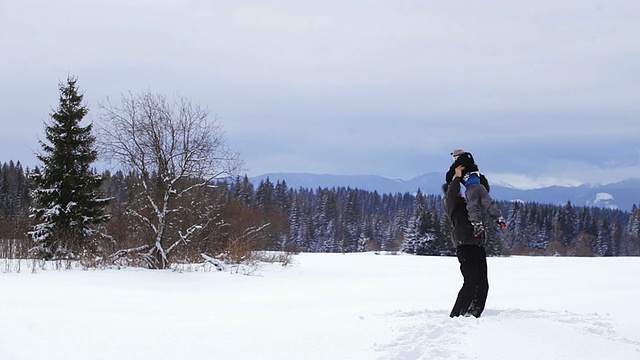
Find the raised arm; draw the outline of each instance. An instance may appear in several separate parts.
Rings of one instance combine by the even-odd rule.
[[[460,183],[461,179],[461,175],[464,168],[463,166],[459,166],[455,168],[454,176],[447,188],[444,199],[445,210],[449,219],[452,219],[452,215],[455,209],[460,196],[461,187]]]

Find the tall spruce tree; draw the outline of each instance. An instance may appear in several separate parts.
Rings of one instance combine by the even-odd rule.
[[[83,253],[94,250],[96,234],[96,225],[107,220],[108,216],[103,213],[108,200],[99,195],[99,190],[103,178],[90,167],[97,158],[97,152],[94,147],[95,138],[92,132],[92,125],[81,126],[81,122],[88,112],[88,107],[83,102],[83,94],[79,92],[76,84],[77,78],[69,76],[66,83],[59,83],[60,96],[58,109],[50,114],[51,122],[45,124],[45,136],[49,143],[39,141],[43,151],[37,157],[43,164],[41,168],[36,168],[31,174],[35,187],[32,194],[34,204],[30,212],[37,222],[29,234],[36,243],[35,250],[38,256],[47,259],[71,259],[81,257]]]

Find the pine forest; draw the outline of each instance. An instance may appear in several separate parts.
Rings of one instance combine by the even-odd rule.
[[[175,263],[201,260],[201,254],[208,254],[213,257],[232,258],[249,250],[281,250],[293,252],[359,252],[368,251],[405,252],[420,255],[454,255],[450,239],[450,225],[443,213],[442,196],[422,193],[418,188],[415,194],[384,194],[348,188],[291,189],[283,182],[262,181],[256,188],[246,176],[216,182],[203,195],[215,210],[214,224],[172,253],[168,261]],[[612,256],[640,255],[640,211],[635,205],[632,212],[572,205],[568,203],[563,206],[544,204],[500,201],[499,206],[507,218],[507,229],[503,231],[490,227],[487,249],[491,255]],[[34,244],[27,234],[34,221],[28,216],[32,200],[29,195],[34,185],[20,163],[10,161],[0,167],[0,258],[32,257]],[[106,210],[112,217],[104,226],[105,236],[101,238],[96,255],[102,259],[113,259],[120,250],[140,247],[140,237],[148,236],[141,224],[127,215],[130,207],[136,203],[135,175],[104,172],[102,190],[111,201]]]

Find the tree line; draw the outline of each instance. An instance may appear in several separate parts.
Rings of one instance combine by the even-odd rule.
[[[400,251],[422,255],[453,255],[455,251],[451,242],[451,225],[444,212],[443,199],[440,194],[423,194],[419,188],[415,194],[407,193],[386,194],[342,187],[310,189],[289,189],[284,181],[273,184],[267,179],[260,182],[255,189],[246,177],[223,183],[219,187],[227,190],[226,201],[236,201],[266,218],[269,214],[279,214],[286,222],[280,226],[281,232],[265,245],[273,249],[281,249],[283,245],[300,251],[323,252]],[[640,255],[640,211],[635,205],[631,212],[593,207],[575,206],[568,201],[565,205],[541,204],[533,202],[517,202],[497,201],[498,205],[507,219],[507,228],[503,231],[496,226],[488,226],[487,250],[490,255],[528,255],[619,256]],[[492,224],[491,219],[486,216],[484,224]]]
[[[0,173],[0,257],[17,258],[81,260],[87,266],[122,264],[162,269],[174,264],[206,260],[236,263],[248,261],[257,250],[326,252],[399,251],[421,255],[450,255],[454,253],[450,240],[451,228],[445,216],[441,195],[421,193],[385,194],[349,188],[290,189],[285,182],[272,183],[268,179],[255,186],[246,177],[239,176],[243,163],[239,155],[226,145],[220,123],[205,110],[181,96],[168,97],[155,93],[125,94],[118,103],[107,100],[99,105],[101,113],[94,123],[83,125],[82,121],[89,111],[73,76],[60,84],[59,104],[45,124],[45,135],[38,158],[43,163],[31,170],[11,161],[3,164]],[[490,255],[511,254],[601,256],[639,255],[640,211],[634,206],[632,213],[616,210],[573,206],[515,202],[497,202],[508,219],[505,232],[489,225],[487,248]],[[92,165],[99,155],[115,163],[116,172],[97,172]]]
[[[445,215],[441,195],[424,194],[418,189],[415,194],[406,193],[386,194],[344,187],[308,189],[287,187],[286,182],[263,180],[256,187],[246,176],[214,181],[196,197],[203,201],[198,207],[210,217],[206,229],[168,253],[169,263],[201,261],[201,254],[232,261],[241,261],[248,251],[261,250],[324,252],[399,251],[421,255],[453,255],[455,251],[451,244],[451,227]],[[564,205],[498,201],[498,205],[507,217],[507,230],[501,231],[495,227],[488,227],[488,252],[492,255],[514,255],[623,256],[640,255],[640,211],[635,205],[631,212],[593,207],[575,206],[568,202]],[[119,261],[131,254],[127,249],[136,249],[148,242],[144,237],[156,239],[131,212],[131,208],[139,205],[138,179],[134,172],[102,173],[102,194],[111,200],[105,210],[111,217],[102,230],[105,235],[97,244],[101,258]],[[34,184],[19,163],[8,162],[0,168],[0,225],[4,241],[19,239],[24,252],[35,244],[26,235],[33,221],[29,217],[32,200],[29,195]],[[175,218],[175,222],[187,221],[193,214]],[[179,232],[171,236],[180,240]]]

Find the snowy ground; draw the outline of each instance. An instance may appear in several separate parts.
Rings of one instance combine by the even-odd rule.
[[[208,359],[492,359],[640,359],[640,258],[564,258],[518,257],[489,259],[490,289],[486,312],[482,318],[449,318],[448,314],[461,283],[456,258],[379,255],[368,254],[303,254],[296,256],[294,267],[266,265],[254,276],[215,272],[177,272],[134,269],[110,270],[31,271],[23,265],[21,273],[0,273],[0,359],[90,360],[151,359],[157,360]]]

